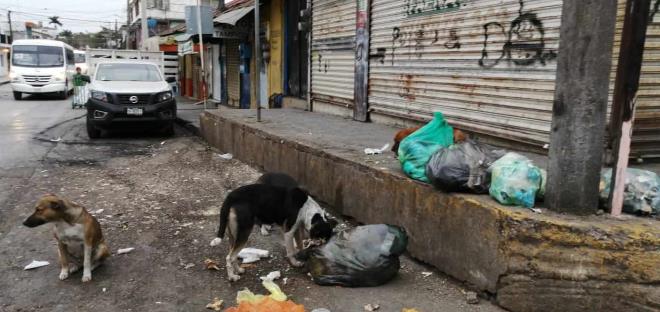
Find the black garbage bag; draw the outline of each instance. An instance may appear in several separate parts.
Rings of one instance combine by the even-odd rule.
[[[329,240],[326,244],[301,251],[296,257],[300,260],[306,261],[307,268],[310,272],[315,283],[324,286],[335,285],[347,287],[369,287],[383,285],[395,277],[400,268],[399,256],[404,253],[407,247],[408,238],[404,229],[396,226],[382,224],[361,226],[338,233]]]
[[[447,147],[443,147],[434,153],[427,164],[426,169],[426,175],[430,183],[436,187],[447,192],[467,192],[481,194],[488,193],[490,182],[490,177],[487,169],[492,163],[503,156],[506,152],[502,150],[493,150],[471,140],[466,141]]]

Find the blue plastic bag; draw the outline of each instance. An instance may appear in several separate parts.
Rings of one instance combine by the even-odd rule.
[[[429,182],[425,172],[426,165],[433,154],[442,147],[447,147],[453,144],[453,129],[445,120],[441,112],[435,112],[433,120],[401,141],[398,152],[400,162],[404,173],[411,178],[425,182]]]
[[[522,206],[528,208],[533,208],[543,180],[541,169],[536,166],[526,157],[515,153],[508,153],[493,163],[489,170],[491,171],[491,183],[489,191],[490,195],[501,204]]]

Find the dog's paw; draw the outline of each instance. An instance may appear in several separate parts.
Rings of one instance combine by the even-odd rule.
[[[231,282],[235,282],[239,280],[240,280],[240,276],[235,274],[228,274],[228,280]]]
[[[239,266],[239,267],[236,268],[236,271],[239,273],[237,274],[241,274],[245,273],[245,268]]]
[[[76,272],[81,268],[78,265],[74,264],[70,263],[72,264],[69,264],[69,266],[68,270],[69,274],[71,274]]]
[[[82,282],[88,282],[92,280],[92,278],[91,274],[89,275],[83,275],[82,280],[81,278]]]
[[[69,272],[65,271],[61,271],[59,275],[59,279],[62,280],[66,280],[69,276]]]
[[[210,242],[210,246],[214,247],[217,246],[221,244],[222,240],[222,239],[217,237],[215,238]]]
[[[299,261],[297,260],[293,257],[289,257],[289,261],[292,266],[295,267],[300,267],[304,266],[304,262]]]

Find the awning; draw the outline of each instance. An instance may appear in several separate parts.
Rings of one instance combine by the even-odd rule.
[[[186,41],[190,40],[191,37],[195,35],[196,34],[192,34],[184,33],[186,34],[182,34],[175,36],[175,40],[178,42],[186,42]]]
[[[238,21],[254,9],[253,5],[248,7],[245,7],[223,13],[216,17],[213,21],[217,23],[229,24],[235,26]]]

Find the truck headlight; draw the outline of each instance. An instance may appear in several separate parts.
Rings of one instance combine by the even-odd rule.
[[[170,91],[166,91],[158,94],[157,97],[158,102],[162,102],[167,101],[172,99],[172,94]]]
[[[97,91],[93,90],[89,92],[92,98],[100,101],[107,102],[107,96],[105,92]]]

